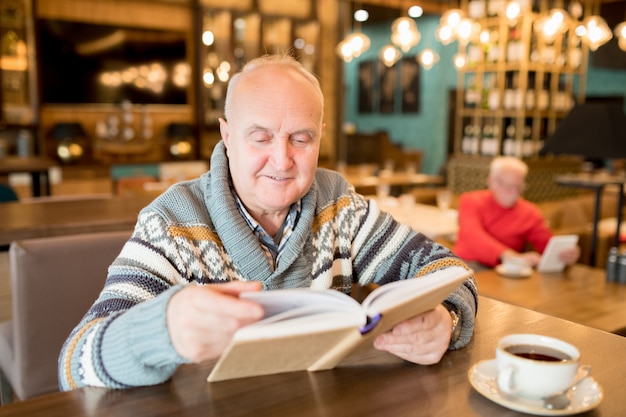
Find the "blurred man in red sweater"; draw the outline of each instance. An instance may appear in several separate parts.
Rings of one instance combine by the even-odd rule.
[[[536,266],[552,234],[539,209],[532,203],[522,198],[528,167],[522,160],[512,157],[497,157],[492,161],[488,178],[488,189],[463,193],[460,197],[458,206],[459,216],[459,234],[453,252],[466,261],[474,261],[489,267],[493,267],[510,257],[522,258],[529,266]],[[580,256],[580,248],[576,246],[562,251],[559,256],[567,264],[574,264]],[[534,250],[524,251],[528,243]]]

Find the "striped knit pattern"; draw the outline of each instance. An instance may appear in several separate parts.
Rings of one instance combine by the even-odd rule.
[[[175,185],[141,212],[132,236],[110,268],[101,294],[64,344],[59,361],[60,388],[69,389],[86,385],[119,388],[160,383],[168,379],[180,364],[186,362],[173,349],[167,333],[165,311],[169,298],[184,285],[220,283],[236,280],[261,281],[265,290],[294,287],[333,288],[349,294],[352,284],[386,283],[397,280],[414,278],[444,267],[464,264],[446,249],[380,211],[376,204],[355,193],[339,174],[319,168],[312,188],[302,200],[301,216],[284,250],[276,270],[272,270],[258,240],[238,211],[228,187],[228,170],[223,144],[218,144],[211,161],[211,171],[198,179]],[[462,347],[471,339],[477,302],[477,290],[472,277],[446,300],[462,312],[462,335],[452,348]]]

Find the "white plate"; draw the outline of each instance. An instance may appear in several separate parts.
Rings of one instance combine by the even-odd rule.
[[[496,272],[503,276],[513,278],[523,278],[528,277],[532,275],[533,271],[532,267],[528,266],[524,268],[520,271],[519,272],[515,272],[507,271],[504,267],[504,265],[500,264],[495,267]]]
[[[499,390],[497,382],[497,364],[495,359],[491,360],[484,360],[472,366],[468,372],[468,377],[471,384],[478,392],[495,403],[510,409],[530,414],[547,416],[564,415],[571,415],[581,413],[592,409],[598,406],[603,398],[603,391],[599,384],[592,377],[588,377],[580,383],[576,388],[572,390],[571,403],[566,409],[558,410],[552,410],[544,408],[542,400],[535,400],[518,397],[503,393]]]

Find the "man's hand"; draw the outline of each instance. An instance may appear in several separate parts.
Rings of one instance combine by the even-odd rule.
[[[449,347],[451,336],[452,319],[449,312],[442,304],[434,309],[396,325],[392,330],[377,337],[374,342],[375,349],[387,351],[403,359],[414,363],[426,365],[439,362]]]
[[[177,352],[183,357],[195,363],[218,357],[226,347],[236,330],[243,326],[258,321],[264,314],[263,308],[259,304],[238,298],[241,292],[261,290],[261,284],[257,282],[231,282],[229,283],[205,286],[189,285],[177,292],[171,299],[167,308],[166,317],[169,334],[172,344]]]
[[[568,265],[571,265],[577,262],[580,256],[580,247],[578,246],[572,246],[574,247],[567,248],[563,250],[559,253],[559,257],[561,261]]]

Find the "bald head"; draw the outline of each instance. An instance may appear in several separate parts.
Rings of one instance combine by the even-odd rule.
[[[304,82],[308,87],[312,88],[312,92],[317,98],[322,111],[321,116],[323,118],[323,94],[318,79],[311,73],[303,67],[301,63],[288,54],[282,55],[265,55],[254,59],[248,62],[239,73],[235,74],[230,80],[225,99],[224,115],[227,120],[232,117],[234,111],[237,104],[235,98],[240,96],[240,84],[246,84],[246,81],[253,80],[258,83],[261,77],[266,78],[270,85],[285,81],[284,77],[288,75],[290,78]]]

